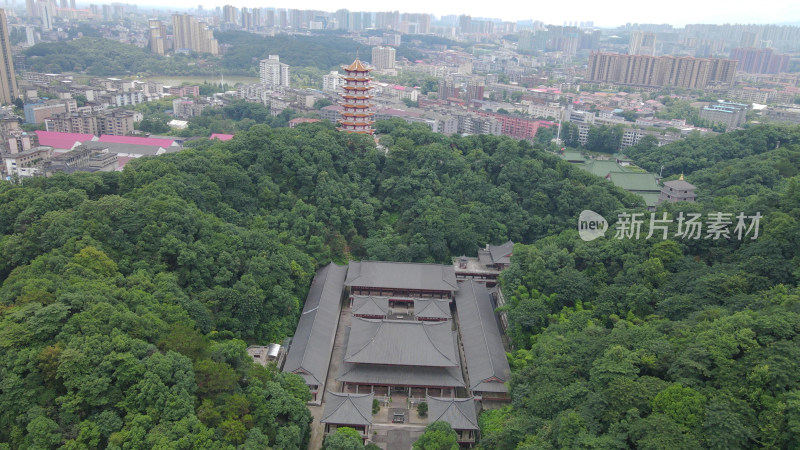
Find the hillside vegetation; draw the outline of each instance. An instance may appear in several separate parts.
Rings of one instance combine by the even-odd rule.
[[[503,286],[509,301],[510,334],[516,350],[512,355],[512,406],[482,415],[483,448],[719,448],[796,448],[800,439],[800,380],[795,371],[800,352],[800,176],[799,128],[763,126],[710,138],[694,138],[658,149],[641,147],[630,152],[636,160],[664,163],[666,175],[686,171],[688,180],[696,184],[700,203],[662,206],[655,214],[660,219],[665,211],[672,218],[693,213],[732,213],[731,239],[708,240],[705,228],[700,239],[677,237],[677,219],[664,240],[661,233],[646,241],[648,217],[639,239],[615,239],[613,222],[605,238],[583,243],[573,230],[515,247],[512,267],[503,274]],[[757,240],[752,233],[740,240],[734,231],[740,211],[749,216],[762,215]]]
[[[0,186],[0,448],[304,448],[309,437],[308,391],[300,378],[255,366],[246,354],[246,345],[279,342],[293,333],[314,271],[326,262],[365,259],[448,263],[453,256],[473,254],[486,243],[517,242],[512,266],[502,277],[510,324],[513,403],[480,416],[483,448],[793,448],[800,440],[800,382],[795,371],[800,345],[800,185],[797,128],[763,126],[735,135],[749,147],[730,153],[728,135],[702,141],[709,157],[694,166],[688,179],[697,184],[700,203],[664,206],[657,214],[728,212],[762,215],[758,239],[689,239],[677,237],[641,239],[614,239],[615,219],[620,212],[644,212],[642,200],[527,143],[496,136],[445,137],[420,126],[391,121],[378,123],[387,155],[368,137],[338,133],[326,122],[291,129],[252,124],[229,142],[201,142],[178,153],[132,161],[123,172],[62,175]],[[606,237],[586,243],[578,238],[576,220],[582,209],[596,210],[612,223]],[[679,157],[680,145],[662,150]]]
[[[207,142],[175,154],[133,161],[120,173],[85,173],[24,180],[23,185],[0,182],[0,441],[14,448],[266,448],[302,448],[308,439],[311,416],[304,404],[310,394],[300,378],[254,366],[245,351],[247,344],[279,342],[293,333],[315,268],[332,260],[369,259],[446,262],[454,255],[471,254],[487,242],[532,241],[574,227],[574,218],[585,206],[607,215],[642,201],[525,143],[492,136],[446,138],[421,127],[386,121],[381,126],[393,150],[386,156],[369,138],[338,133],[330,124],[311,124],[292,129],[253,125],[228,142]]]

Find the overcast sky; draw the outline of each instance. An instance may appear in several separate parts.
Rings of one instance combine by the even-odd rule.
[[[777,23],[800,22],[800,0],[771,0],[759,2],[709,0],[676,0],[665,2],[622,0],[603,1],[591,0],[554,1],[550,2],[499,0],[432,1],[428,0],[385,1],[353,0],[348,2],[315,0],[172,0],[167,7],[194,8],[201,3],[206,9],[229,4],[238,7],[263,7],[313,9],[332,11],[342,8],[354,11],[391,11],[429,13],[437,16],[467,14],[476,17],[497,18],[510,21],[525,20],[538,20],[551,24],[562,24],[566,22],[594,21],[595,26],[612,27],[629,23],[668,23],[678,27],[690,23]],[[152,0],[144,0],[140,3],[152,3]]]

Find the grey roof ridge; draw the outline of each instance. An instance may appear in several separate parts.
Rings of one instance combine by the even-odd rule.
[[[375,296],[368,296],[369,301],[373,304],[380,309],[382,309],[380,305],[379,306],[374,297]]]
[[[477,424],[479,423],[474,422],[463,412],[461,408],[457,406],[456,399],[453,399],[452,406],[456,408],[459,412],[467,421],[478,429],[481,427]],[[474,402],[472,406],[474,410]]]
[[[326,416],[322,417],[321,422],[327,419],[333,415],[341,409],[346,402],[349,402],[352,407],[356,410],[361,417],[365,419],[368,423],[372,422],[371,418],[365,417],[360,410],[355,404],[352,399],[351,395],[346,393],[338,394],[340,393],[331,393],[338,395],[345,395],[345,400],[340,403],[337,407]],[[367,393],[363,395],[368,395]]]
[[[442,281],[454,288],[454,290],[458,290],[458,283],[457,280],[455,285],[454,285],[446,281],[445,278],[444,273],[445,267],[450,267],[448,266],[440,265],[441,267],[441,277]]]
[[[357,407],[353,401],[351,396],[349,394],[346,400],[350,402],[352,406],[366,422],[371,423],[372,423],[372,421],[371,417],[365,417],[361,410]]]
[[[429,309],[434,308],[438,309],[438,311],[442,313],[446,316],[450,316],[450,311],[442,309],[443,307],[438,304],[442,303],[446,303],[444,301],[440,301],[435,299],[430,300],[427,304],[420,312],[417,316],[422,317],[433,317],[431,316],[427,316],[423,314]],[[430,306],[434,304],[437,306]]]
[[[371,344],[373,343],[380,330],[385,322],[384,320],[380,320],[378,327],[373,335],[369,341],[364,344],[361,348],[350,354],[348,359],[347,353],[345,355],[345,360],[352,358],[365,349]],[[358,318],[361,320],[365,320],[366,319]],[[368,320],[373,322],[376,320]]]
[[[365,260],[356,261],[354,262],[362,263],[366,262],[377,263],[401,264],[416,265],[421,265],[440,266],[441,272],[441,280],[458,291],[458,282],[454,285],[450,283],[445,280],[444,273],[445,267],[449,267],[442,264],[436,263],[423,263],[400,261],[385,261]],[[350,284],[354,284],[355,280],[358,280],[361,276],[360,270],[357,277],[350,280]]]
[[[426,327],[432,326],[436,326],[442,322],[437,322],[436,325],[429,325],[423,321],[422,326],[426,336],[434,349],[438,352],[448,361],[457,365],[459,364],[453,361],[446,355],[434,344],[434,340],[431,337]],[[449,319],[448,321],[443,321],[449,323]]]
[[[449,406],[445,410],[442,415],[443,416],[449,409],[453,408],[457,411],[459,415],[463,418],[469,423],[479,429],[480,428],[477,423],[473,422],[458,406],[456,400],[461,400],[459,399],[452,398]]]
[[[327,281],[330,274],[331,270],[330,264],[335,264],[331,262],[326,268],[324,278],[322,281],[322,288],[320,292],[320,300],[315,307],[309,310],[302,313],[301,316],[311,312],[315,312],[319,308],[323,293],[325,284]],[[310,352],[304,350],[302,358],[297,368],[302,369],[309,375],[318,383],[321,381],[314,375],[312,371],[308,370],[305,366],[306,358]],[[311,336],[314,332],[315,327],[313,325],[316,321],[317,317],[315,313],[312,323],[311,332],[309,333],[309,337],[308,341],[310,342]]]
[[[454,398],[438,397],[428,396],[431,398],[440,401],[445,401],[449,403],[448,407],[444,409],[440,415],[434,420],[436,421],[440,420],[444,416],[446,415],[451,408],[455,408],[456,412],[469,423],[478,429],[480,429],[479,425],[475,422],[474,422],[457,406],[457,402],[459,403],[465,400],[474,400],[471,398],[462,399],[460,398]]]
[[[474,290],[475,282],[471,281],[470,285],[475,302],[476,309],[478,310],[478,315],[479,321],[481,329],[484,342],[484,346],[486,350],[489,355],[488,359],[490,364],[492,374],[496,374],[492,359],[491,354],[489,354],[490,348],[489,350],[488,340],[486,336],[486,331],[482,320],[480,320],[480,309],[478,305],[478,298]],[[483,382],[485,379],[480,381]]]

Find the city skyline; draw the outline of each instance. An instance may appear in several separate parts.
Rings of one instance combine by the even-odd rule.
[[[498,19],[511,22],[533,20],[558,25],[565,23],[593,22],[596,27],[611,28],[631,23],[650,24],[669,24],[680,28],[688,24],[723,24],[727,23],[752,24],[800,24],[800,4],[791,0],[778,0],[770,3],[769,8],[756,9],[747,4],[723,3],[719,1],[700,3],[681,0],[669,4],[669,7],[645,9],[641,4],[632,0],[615,1],[612,8],[608,3],[580,0],[571,4],[568,10],[561,8],[546,9],[534,4],[522,5],[507,0],[491,3],[475,1],[462,2],[457,5],[442,3],[438,4],[416,0],[404,1],[400,7],[397,3],[366,1],[361,0],[334,4],[317,0],[299,0],[293,1],[275,0],[266,4],[252,0],[199,2],[194,0],[177,0],[168,7],[143,3],[139,6],[161,9],[191,9],[201,5],[206,9],[213,9],[228,4],[238,7],[254,7],[316,10],[332,12],[342,8],[352,11],[396,11],[408,13],[427,13],[439,17],[451,15],[468,15],[481,18]]]

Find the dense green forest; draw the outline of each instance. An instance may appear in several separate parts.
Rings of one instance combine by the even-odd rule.
[[[36,44],[23,52],[29,70],[52,73],[81,72],[96,76],[112,76],[144,74],[153,75],[202,75],[219,76],[221,70],[224,74],[258,76],[258,62],[272,54],[276,54],[296,71],[317,69],[312,75],[319,78],[328,71],[353,62],[359,50],[361,59],[370,60],[371,48],[344,37],[332,36],[301,36],[280,34],[272,37],[265,37],[245,32],[230,31],[215,33],[220,43],[230,46],[223,56],[198,55],[193,53],[162,56],[151,53],[148,49],[107,39],[95,37],[86,37],[69,41]],[[397,58],[406,57],[413,60],[424,57],[421,53],[405,45],[397,47]]]
[[[76,40],[56,42],[45,42],[34,45],[23,52],[28,70],[51,73],[74,72],[83,72],[95,76],[118,76],[127,74],[134,75],[141,73],[165,75],[219,75],[219,71],[214,69],[213,65],[205,66],[198,64],[198,55],[172,55],[168,57],[157,55],[134,45],[97,37],[85,37]]]
[[[655,215],[724,212],[762,215],[759,238],[713,240],[676,238],[674,225],[668,239],[615,239],[611,230],[606,238],[584,243],[573,229],[515,248],[512,267],[503,274],[503,286],[509,301],[510,336],[516,349],[512,355],[512,406],[481,415],[484,448],[716,448],[796,448],[800,442],[800,380],[796,371],[800,350],[800,193],[798,128],[760,126],[744,131],[677,143],[649,153],[631,153],[663,158],[664,165],[677,158],[692,162],[689,180],[697,185],[699,203],[662,206]]]
[[[272,55],[279,55],[282,62],[294,67],[312,67],[325,71],[334,70],[353,61],[357,55],[366,62],[371,59],[371,47],[348,38],[332,35],[295,35],[281,34],[266,37],[242,31],[227,31],[214,34],[221,44],[232,45],[222,58],[222,66],[227,70],[239,71],[250,70],[253,74],[258,74],[258,61]],[[424,57],[421,53],[405,45],[397,47],[397,58],[407,57],[410,61]]]
[[[0,438],[10,448],[301,448],[307,440],[311,417],[304,404],[309,394],[301,379],[254,366],[245,351],[246,344],[279,342],[293,333],[311,279],[319,265],[353,259],[447,262],[455,255],[472,254],[487,242],[517,241],[513,265],[503,276],[514,351],[511,407],[481,415],[484,448],[657,447],[789,447],[800,440],[800,397],[795,367],[798,358],[800,249],[800,180],[797,175],[797,128],[755,127],[738,136],[759,151],[722,154],[695,167],[689,179],[704,196],[700,204],[664,207],[670,213],[715,210],[764,214],[760,238],[750,241],[612,239],[582,242],[575,231],[578,213],[589,208],[611,220],[622,210],[643,211],[643,201],[531,144],[497,136],[446,137],[398,120],[377,123],[386,154],[369,137],[339,133],[328,123],[305,124],[293,129],[268,127],[257,109],[224,111],[221,120],[254,120],[229,142],[203,141],[178,153],[131,161],[123,172],[64,175],[0,184]],[[724,152],[725,134],[706,144],[710,152]],[[771,138],[783,142],[776,151]]]
[[[0,440],[15,448],[236,448],[300,448],[308,437],[309,412],[303,405],[309,394],[300,378],[254,367],[245,352],[246,343],[280,342],[293,331],[315,268],[329,261],[357,258],[446,262],[452,255],[475,252],[482,244],[510,239],[527,242],[573,227],[572,218],[585,206],[608,215],[622,207],[640,204],[638,199],[523,142],[492,136],[446,138],[423,127],[388,121],[381,126],[390,154],[377,150],[371,138],[337,133],[331,124],[317,123],[290,129],[254,125],[229,142],[207,142],[175,154],[133,161],[120,173],[61,175],[0,186]]]
[[[662,169],[665,177],[682,173],[688,175],[699,169],[707,169],[717,163],[722,163],[721,168],[736,164],[740,159],[755,155],[761,155],[781,147],[793,148],[800,143],[800,128],[776,125],[770,126],[763,125],[712,136],[704,136],[697,134],[690,134],[687,138],[659,148],[654,137],[645,137],[635,146],[627,148],[625,152],[640,166],[649,171],[657,173]],[[791,176],[795,174],[798,166],[796,157],[793,159],[788,157],[783,159],[785,163],[775,167],[781,171],[783,176]],[[758,181],[757,176],[762,174],[750,173],[742,173],[737,177],[730,178],[731,183]],[[776,158],[778,154],[770,153],[769,158]]]

